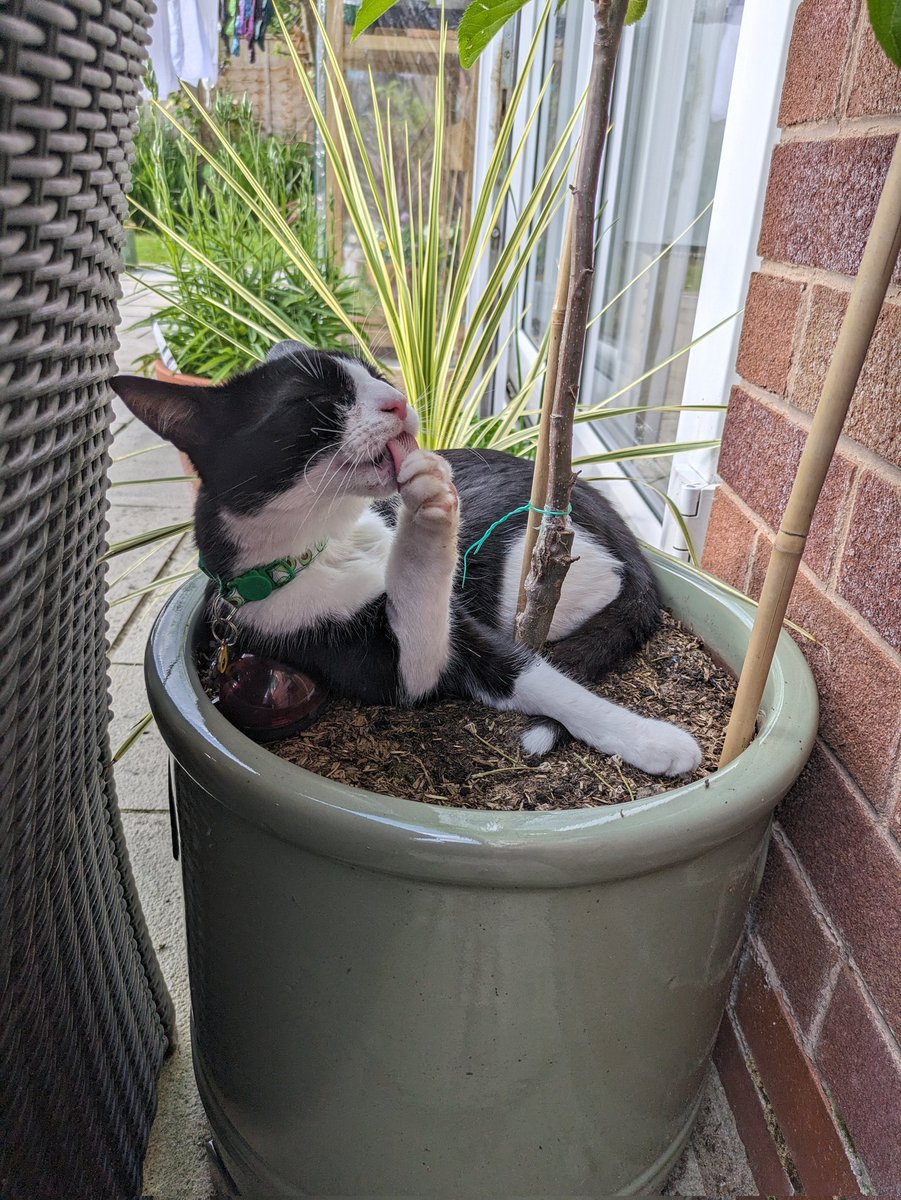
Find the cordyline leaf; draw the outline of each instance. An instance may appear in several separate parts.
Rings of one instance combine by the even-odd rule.
[[[759,602],[750,596],[702,568],[689,563],[638,538],[640,544],[644,549],[652,551],[656,555],[689,570],[708,582],[713,584],[726,594],[744,601],[755,608],[759,607]],[[785,617],[783,621],[784,625],[796,632],[807,640],[817,645],[823,644],[812,633]]]
[[[142,566],[147,561],[165,549],[168,542],[181,535],[172,534],[167,538],[153,544],[149,550],[134,561],[115,577],[108,582],[108,590],[112,591],[120,582]]]
[[[868,0],[869,17],[876,37],[883,50],[896,67],[901,68],[901,0]]]
[[[112,756],[113,763],[117,763],[126,753],[153,721],[153,715],[148,710],[139,720],[127,733],[123,741]]]
[[[190,520],[146,531],[111,544],[105,554],[101,556],[100,561],[106,561],[120,554],[167,539],[172,535],[178,534],[193,528],[193,521]]]
[[[585,482],[608,482],[637,484],[648,488],[661,498],[670,511],[685,540],[691,566],[697,568],[700,564],[700,560],[684,515],[680,511],[674,500],[667,493],[650,482],[636,477],[624,475],[615,476],[607,475],[582,477]]]
[[[352,35],[352,41],[361,34],[389,9],[393,6],[396,0],[363,0],[356,18]]]
[[[127,602],[135,598],[143,596],[186,579],[196,573],[197,569],[196,564],[165,576],[159,577],[140,587],[109,601],[109,607],[111,608]]]
[[[161,441],[121,455],[116,455],[112,456],[110,461],[115,464],[148,453],[154,452],[161,449],[171,449],[171,444],[166,442]]]
[[[471,67],[494,36],[524,5],[527,0],[474,0],[466,9],[461,20],[458,32],[458,42],[461,65],[465,68]]]
[[[636,23],[641,20],[647,10],[648,0],[629,0],[624,24],[628,26]]]

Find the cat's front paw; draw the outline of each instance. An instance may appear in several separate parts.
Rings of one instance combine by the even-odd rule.
[[[429,451],[417,449],[406,456],[397,475],[398,487],[402,501],[416,523],[432,526],[440,524],[455,524],[458,516],[458,495],[452,479],[452,471],[449,463],[439,455]]]
[[[647,719],[642,722],[640,734],[636,744],[621,754],[624,759],[645,772],[655,775],[677,776],[694,771],[702,761],[703,753],[695,739],[689,734],[676,726],[664,721]]]

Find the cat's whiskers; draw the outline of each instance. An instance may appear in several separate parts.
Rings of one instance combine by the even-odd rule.
[[[343,498],[348,494],[348,490],[353,478],[353,474],[366,457],[365,451],[361,451],[354,461],[352,461],[343,481],[338,487],[333,498],[326,515],[330,514],[335,504],[338,500]]]

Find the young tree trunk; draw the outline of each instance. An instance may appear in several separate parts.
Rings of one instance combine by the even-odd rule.
[[[517,608],[517,615],[523,611],[526,601],[526,580],[530,569],[532,556],[540,530],[542,517],[534,510],[544,508],[548,488],[550,421],[553,410],[554,391],[569,287],[569,264],[571,257],[573,206],[570,205],[567,215],[553,308],[551,315],[546,367],[539,422],[539,429],[530,500],[532,508],[528,515],[521,570]]]
[[[592,288],[595,245],[595,209],[601,161],[606,138],[613,76],[628,0],[593,0],[596,25],[591,68],[572,203],[572,237],[568,294],[550,419],[548,481],[544,508],[561,515],[544,516],[525,585],[526,603],[516,622],[517,639],[539,651],[544,644],[570,563],[573,534],[567,514],[574,477],[572,469],[572,441],[575,410],[578,398]]]

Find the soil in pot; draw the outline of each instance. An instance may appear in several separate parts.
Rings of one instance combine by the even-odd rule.
[[[644,649],[595,688],[598,693],[645,716],[669,720],[692,732],[705,752],[703,762],[694,774],[674,780],[648,775],[616,758],[595,752],[583,744],[569,739],[539,764],[525,759],[518,738],[531,719],[517,714],[497,712],[470,701],[446,701],[412,709],[333,702],[315,725],[294,737],[268,746],[273,753],[310,771],[348,785],[409,799],[473,809],[541,811],[582,808],[641,799],[709,774],[716,767],[735,692],[735,679],[709,656],[700,640],[665,613],[663,627]]]

